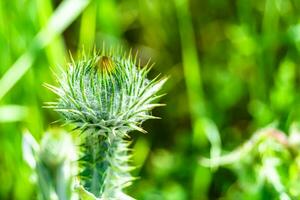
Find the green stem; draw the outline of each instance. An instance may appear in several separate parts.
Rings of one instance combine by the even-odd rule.
[[[109,133],[105,136],[101,135],[90,135],[86,137],[84,142],[82,146],[82,150],[83,156],[80,160],[82,170],[80,174],[80,177],[85,189],[92,193],[99,198],[108,199],[116,198],[125,195],[122,190],[132,179],[132,178],[129,172],[129,167],[128,162],[129,158],[128,153],[128,147],[129,143],[118,135],[114,135],[113,133]]]
[[[189,8],[189,0],[174,0],[175,3],[179,26],[180,37],[181,39],[181,49],[183,66],[184,74],[186,85],[190,111],[191,115],[192,124],[193,132],[193,139],[194,145],[201,147],[205,146],[207,142],[205,131],[201,129],[202,126],[200,121],[206,116],[205,101],[203,92],[202,83],[201,68],[197,53],[196,40],[194,35],[194,31],[191,18],[191,14]]]

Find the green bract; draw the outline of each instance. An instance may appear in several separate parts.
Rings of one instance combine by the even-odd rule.
[[[159,76],[150,81],[146,77],[151,67],[146,66],[142,68],[137,65],[136,59],[132,59],[131,55],[125,56],[120,56],[120,53],[102,51],[101,53],[94,53],[91,57],[84,56],[77,62],[72,62],[69,66],[68,70],[61,75],[58,79],[59,87],[55,87],[50,85],[45,85],[59,96],[59,102],[49,103],[49,107],[53,108],[61,114],[66,122],[75,125],[76,129],[80,129],[84,135],[84,141],[81,146],[82,151],[82,155],[79,163],[82,169],[79,178],[85,189],[92,193],[99,198],[110,199],[125,199],[128,197],[121,190],[131,183],[132,178],[129,173],[131,168],[128,164],[130,157],[128,150],[129,141],[123,139],[128,135],[128,131],[135,130],[145,132],[140,126],[142,122],[153,117],[150,112],[155,107],[163,105],[161,104],[153,103],[162,96],[156,94],[165,82],[167,78],[159,79]]]

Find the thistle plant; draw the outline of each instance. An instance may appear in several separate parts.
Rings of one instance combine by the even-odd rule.
[[[141,128],[141,123],[148,119],[153,119],[158,118],[151,115],[151,109],[164,104],[154,103],[163,95],[156,95],[167,79],[158,76],[152,80],[147,79],[147,74],[151,68],[148,63],[144,68],[139,65],[136,58],[132,58],[131,54],[127,55],[114,51],[107,52],[104,50],[97,53],[95,52],[89,56],[83,55],[76,63],[73,58],[67,70],[63,72],[61,76],[56,76],[59,86],[45,85],[51,90],[58,95],[58,101],[49,103],[47,105],[60,113],[66,124],[72,124],[81,134],[81,156],[79,160],[80,172],[78,176],[80,183],[87,192],[92,194],[99,199],[132,199],[124,193],[123,189],[132,183],[133,177],[129,174],[132,167],[129,162],[131,155],[129,149],[130,142],[128,132],[135,130],[145,133],[147,132]]]
[[[42,139],[40,144],[38,144],[31,134],[27,130],[24,134],[23,139],[23,156],[28,165],[32,168],[34,180],[38,186],[38,199],[43,200],[68,200],[76,198],[76,197],[71,191],[74,181],[73,177],[76,173],[77,168],[74,162],[76,159],[76,154],[75,147],[69,134],[61,129],[56,128],[52,128],[46,132]]]

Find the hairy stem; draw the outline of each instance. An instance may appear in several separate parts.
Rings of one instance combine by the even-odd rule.
[[[129,172],[130,168],[128,162],[129,158],[128,151],[128,147],[129,143],[122,138],[111,133],[106,136],[100,135],[90,135],[89,137],[85,137],[84,141],[82,145],[82,150],[83,156],[80,160],[80,164],[82,168],[80,175],[82,181],[84,186],[88,191],[101,198],[107,199],[108,198],[115,198],[126,195],[121,191],[132,179],[132,178]]]

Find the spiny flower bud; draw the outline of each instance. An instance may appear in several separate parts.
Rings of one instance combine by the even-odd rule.
[[[63,73],[62,77],[58,80],[61,87],[46,86],[59,95],[59,102],[50,104],[53,108],[63,115],[67,122],[73,123],[79,128],[83,130],[93,128],[100,134],[104,134],[110,131],[111,127],[115,130],[131,130],[135,129],[144,132],[139,126],[144,120],[155,117],[150,115],[149,111],[155,107],[163,105],[152,103],[159,98],[156,94],[167,79],[158,80],[158,77],[150,81],[145,77],[149,71],[148,65],[141,69],[136,66],[136,62],[131,57],[119,56],[113,53],[106,54],[103,52],[99,54],[95,54],[90,58],[84,57],[81,61],[71,63],[68,71]]]

